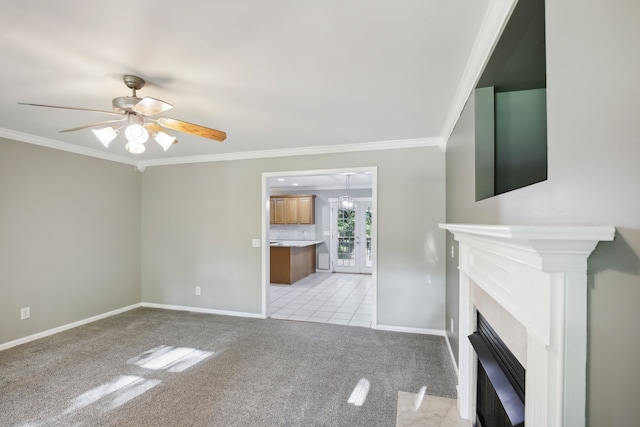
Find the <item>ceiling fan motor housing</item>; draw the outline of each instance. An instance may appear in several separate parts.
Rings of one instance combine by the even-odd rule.
[[[128,112],[132,112],[132,108],[142,99],[136,96],[136,91],[142,89],[145,85],[145,80],[140,77],[132,75],[124,75],[123,78],[125,85],[133,91],[132,96],[114,98],[112,102],[114,112],[123,114]]]
[[[114,112],[124,114],[132,111],[132,109],[137,103],[141,101],[141,98],[135,97],[126,96],[124,97],[118,97],[113,99],[112,103]]]

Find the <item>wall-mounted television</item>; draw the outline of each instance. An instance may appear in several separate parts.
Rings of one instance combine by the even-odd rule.
[[[512,13],[476,86],[475,93],[475,132],[476,200],[480,200],[540,182],[547,179],[547,133],[546,88],[545,21],[544,0],[519,0]]]

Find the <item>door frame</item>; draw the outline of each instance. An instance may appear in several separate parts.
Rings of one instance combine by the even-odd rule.
[[[372,270],[371,274],[372,280],[373,299],[372,322],[371,329],[377,329],[377,309],[378,305],[377,292],[377,235],[378,189],[377,166],[371,166],[369,167],[362,167],[327,169],[269,172],[262,172],[262,207],[261,211],[262,229],[261,238],[262,260],[262,298],[261,317],[267,319],[270,314],[268,303],[269,299],[270,255],[269,235],[270,223],[270,197],[269,178],[288,176],[329,175],[352,172],[357,173],[370,173],[372,181],[372,190],[371,199],[372,209],[374,213],[372,220],[372,241],[371,245],[372,255]]]

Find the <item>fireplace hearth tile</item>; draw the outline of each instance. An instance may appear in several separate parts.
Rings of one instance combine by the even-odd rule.
[[[397,416],[396,427],[469,427],[472,425],[468,421],[461,419],[458,414],[456,399],[453,399],[400,391],[398,393]]]

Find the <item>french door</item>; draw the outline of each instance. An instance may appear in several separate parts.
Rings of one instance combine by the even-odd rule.
[[[349,209],[342,208],[337,202],[331,202],[332,223],[331,242],[333,271],[345,273],[366,273],[371,274],[372,270],[371,235],[373,214],[371,201],[357,200],[354,206]]]

